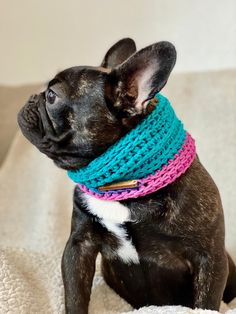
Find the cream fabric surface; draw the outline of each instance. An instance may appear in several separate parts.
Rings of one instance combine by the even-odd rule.
[[[0,313],[24,314],[33,313],[64,313],[63,290],[60,272],[60,260],[65,243],[69,234],[72,205],[72,198],[73,184],[69,180],[65,172],[54,166],[53,162],[40,153],[17,132],[11,141],[10,150],[6,154],[0,169]],[[226,242],[228,250],[236,262],[236,175],[236,71],[224,71],[212,73],[184,74],[173,75],[168,84],[168,88],[162,93],[168,96],[178,114],[183,120],[189,132],[196,138],[198,153],[203,163],[215,180],[220,190],[225,211],[226,231]],[[192,310],[181,307],[149,307],[135,311],[123,300],[116,295],[104,282],[100,274],[98,258],[90,307],[90,314],[103,313],[117,314],[122,313],[155,314],[174,313],[178,314],[195,313],[213,313],[212,311]],[[221,312],[236,313],[236,298],[227,306],[222,303]]]

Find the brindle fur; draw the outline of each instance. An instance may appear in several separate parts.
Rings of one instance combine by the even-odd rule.
[[[224,216],[218,189],[197,157],[187,172],[170,185],[154,193],[142,198],[125,200],[121,202],[130,209],[131,221],[124,224],[127,234],[138,252],[140,264],[126,264],[114,254],[119,245],[119,239],[102,225],[98,217],[89,213],[81,191],[76,187],[74,193],[74,203],[71,233],[62,258],[62,271],[65,290],[66,313],[88,313],[88,308],[97,254],[102,253],[102,272],[107,284],[135,308],[151,304],[160,305],[182,305],[207,309],[218,310],[222,297],[228,303],[236,294],[236,269],[234,263],[225,250]],[[173,45],[167,42],[161,42],[148,47],[136,53],[135,43],[130,39],[123,39],[111,48],[106,55],[101,67],[74,67],[61,72],[48,85],[58,96],[56,103],[49,105],[44,94],[34,95],[22,109],[17,118],[23,134],[42,152],[52,158],[57,165],[64,169],[75,169],[84,166],[103,152],[118,139],[132,128],[150,112],[146,103],[164,86],[175,63],[176,53]],[[145,74],[150,74],[147,95],[137,104],[140,91],[139,87]]]

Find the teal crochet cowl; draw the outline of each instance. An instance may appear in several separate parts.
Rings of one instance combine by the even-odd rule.
[[[85,191],[89,191],[98,195],[104,194],[99,188],[108,184],[122,181],[142,179],[155,174],[158,170],[162,170],[164,166],[167,166],[170,161],[173,161],[180,152],[188,137],[188,133],[184,129],[182,122],[177,117],[168,99],[161,94],[157,94],[156,97],[158,101],[156,106],[152,112],[133,129],[109,148],[101,155],[92,161],[86,166],[75,171],[68,171],[69,177],[75,182]],[[195,154],[195,146],[191,146],[191,163]],[[112,194],[114,191],[110,191]]]

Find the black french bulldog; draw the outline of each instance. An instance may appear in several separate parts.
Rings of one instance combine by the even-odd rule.
[[[146,305],[181,305],[206,309],[218,310],[222,299],[227,303],[236,296],[236,268],[232,260],[226,252],[223,210],[218,190],[212,179],[196,157],[187,172],[170,185],[148,196],[118,202],[98,200],[83,193],[77,186],[74,192],[74,203],[71,234],[67,243],[62,260],[62,271],[65,290],[66,313],[88,313],[88,308],[95,269],[95,261],[99,251],[102,256],[102,273],[107,284],[136,309]],[[148,114],[146,104],[165,85],[176,60],[176,50],[170,42],[159,42],[137,52],[134,41],[130,39],[123,39],[110,48],[106,55],[101,67],[72,67],[60,73],[49,83],[46,92],[31,97],[18,115],[18,122],[23,133],[29,141],[50,158],[61,168],[73,170],[85,166],[135,126]]]

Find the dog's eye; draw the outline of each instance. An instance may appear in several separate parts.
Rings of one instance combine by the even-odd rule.
[[[46,98],[48,102],[48,103],[53,104],[55,101],[57,96],[54,91],[53,91],[50,89],[47,91]]]

